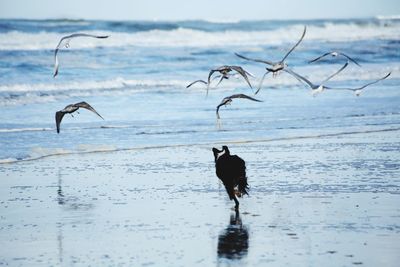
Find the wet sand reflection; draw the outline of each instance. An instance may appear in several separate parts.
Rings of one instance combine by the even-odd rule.
[[[227,228],[219,235],[218,242],[218,251],[217,249],[219,259],[224,259],[237,260],[241,259],[247,255],[249,246],[249,234],[246,226],[243,225],[239,212],[234,213],[236,214],[231,214],[230,222]]]

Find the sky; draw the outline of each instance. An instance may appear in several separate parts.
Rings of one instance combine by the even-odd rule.
[[[126,20],[182,20],[203,19],[219,21],[242,20],[294,19],[344,18],[356,18],[382,16],[400,16],[400,0],[240,0],[162,0],[0,0],[0,18],[50,19],[57,19],[61,18],[74,19]]]

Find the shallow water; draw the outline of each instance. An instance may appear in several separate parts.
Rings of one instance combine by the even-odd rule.
[[[104,150],[119,150],[151,146],[174,145],[319,135],[358,131],[399,129],[400,97],[398,85],[400,76],[398,47],[400,38],[400,20],[371,18],[347,20],[271,21],[247,21],[231,23],[216,23],[204,21],[164,22],[124,22],[57,20],[34,21],[26,20],[0,20],[0,107],[0,162],[11,162],[62,153],[77,153]],[[220,110],[222,129],[217,128],[215,108],[225,96],[238,93],[253,94],[242,79],[229,79],[216,88],[212,86],[209,95],[205,97],[205,89],[198,84],[186,90],[185,85],[196,79],[206,79],[210,69],[225,64],[239,64],[255,75],[250,81],[256,88],[265,66],[252,62],[247,62],[235,56],[234,51],[255,58],[279,60],[300,36],[305,24],[308,30],[303,41],[287,59],[289,66],[312,81],[319,82],[337,70],[345,62],[340,59],[329,59],[310,65],[307,61],[328,51],[339,50],[355,58],[363,67],[351,64],[328,85],[356,87],[393,72],[388,79],[365,89],[361,97],[356,97],[349,91],[327,91],[314,98],[306,87],[284,72],[275,78],[267,77],[263,88],[257,97],[265,102],[259,103],[239,99]],[[60,67],[58,76],[53,78],[53,50],[61,37],[73,32],[111,35],[108,39],[83,38],[71,40],[70,47],[59,52]],[[72,116],[65,116],[61,125],[61,135],[56,135],[54,113],[69,104],[87,101],[104,117],[104,121],[86,110]]]
[[[231,152],[239,155],[246,160],[251,194],[242,198],[240,215],[236,217],[223,187],[215,176],[211,150],[206,146],[194,146],[173,148],[145,149],[119,152],[56,156],[41,160],[1,165],[2,185],[0,195],[1,225],[0,229],[1,263],[14,266],[95,265],[130,266],[266,266],[354,266],[398,266],[400,244],[400,214],[399,131],[382,133],[354,134],[338,137],[265,142],[230,145]]]

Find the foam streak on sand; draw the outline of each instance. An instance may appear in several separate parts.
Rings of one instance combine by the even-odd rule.
[[[351,135],[385,132],[400,131],[400,128],[389,128],[385,129],[369,130],[358,131],[344,132],[302,136],[297,136],[276,138],[243,140],[228,140],[211,143],[191,143],[179,144],[159,145],[123,148],[116,148],[112,146],[107,146],[79,145],[76,151],[69,151],[57,149],[42,149],[36,148],[29,157],[21,159],[9,158],[0,160],[0,164],[13,163],[24,161],[29,161],[38,160],[49,157],[69,155],[100,153],[106,153],[122,151],[134,151],[158,149],[189,147],[209,147],[217,145],[234,144],[238,145],[243,144],[262,143],[269,142],[288,141],[306,139],[313,139]]]

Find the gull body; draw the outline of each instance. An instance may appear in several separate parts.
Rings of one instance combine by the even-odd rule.
[[[354,88],[330,88],[328,89],[337,90],[347,90],[352,91],[354,92],[356,96],[360,96],[360,95],[365,88],[369,86],[387,78],[391,75],[391,72],[390,72],[383,77],[368,83],[360,87]]]
[[[218,120],[220,119],[219,112],[220,107],[227,105],[231,103],[233,99],[238,98],[247,99],[252,101],[261,102],[263,102],[262,101],[251,97],[244,94],[235,94],[224,98],[223,99],[219,105],[217,106],[216,111],[217,118]]]
[[[259,92],[262,86],[263,82],[265,78],[268,73],[272,72],[272,73],[274,77],[281,71],[287,68],[288,65],[287,65],[285,61],[286,59],[291,53],[300,43],[303,39],[305,35],[306,31],[306,25],[300,38],[296,44],[290,49],[280,61],[276,62],[268,61],[269,60],[254,59],[246,57],[237,53],[235,53],[235,55],[243,59],[247,60],[266,64],[270,66],[271,67],[266,67],[266,71],[262,77],[259,84],[257,91],[254,93],[256,94]]]
[[[308,63],[312,63],[320,60],[327,56],[331,55],[333,57],[337,57],[341,56],[352,62],[358,66],[361,67],[361,65],[359,63],[349,56],[341,52],[335,51],[330,51],[332,52],[328,52],[316,58],[309,61]]]
[[[84,108],[89,110],[93,112],[104,120],[104,118],[91,106],[88,103],[84,102],[79,102],[79,103],[67,105],[65,108],[55,113],[55,117],[57,132],[58,134],[60,131],[60,125],[63,118],[65,114],[71,114],[71,116],[73,116],[72,114],[80,108]]]
[[[207,93],[208,95],[208,90],[211,82],[211,78],[214,73],[217,72],[220,74],[220,79],[217,85],[218,85],[223,81],[221,80],[228,79],[232,76],[231,72],[234,71],[236,72],[243,77],[251,89],[253,87],[252,86],[248,78],[248,76],[254,76],[242,68],[243,67],[230,65],[225,65],[219,67],[215,69],[210,70],[207,81]]]
[[[342,71],[348,66],[348,62],[346,62],[340,69],[321,82],[320,84],[315,84],[306,78],[298,74],[291,70],[287,69],[283,70],[291,74],[297,79],[301,82],[305,82],[312,90],[312,92],[313,96],[324,91],[326,89],[331,89],[331,88],[324,85],[324,84]]]

